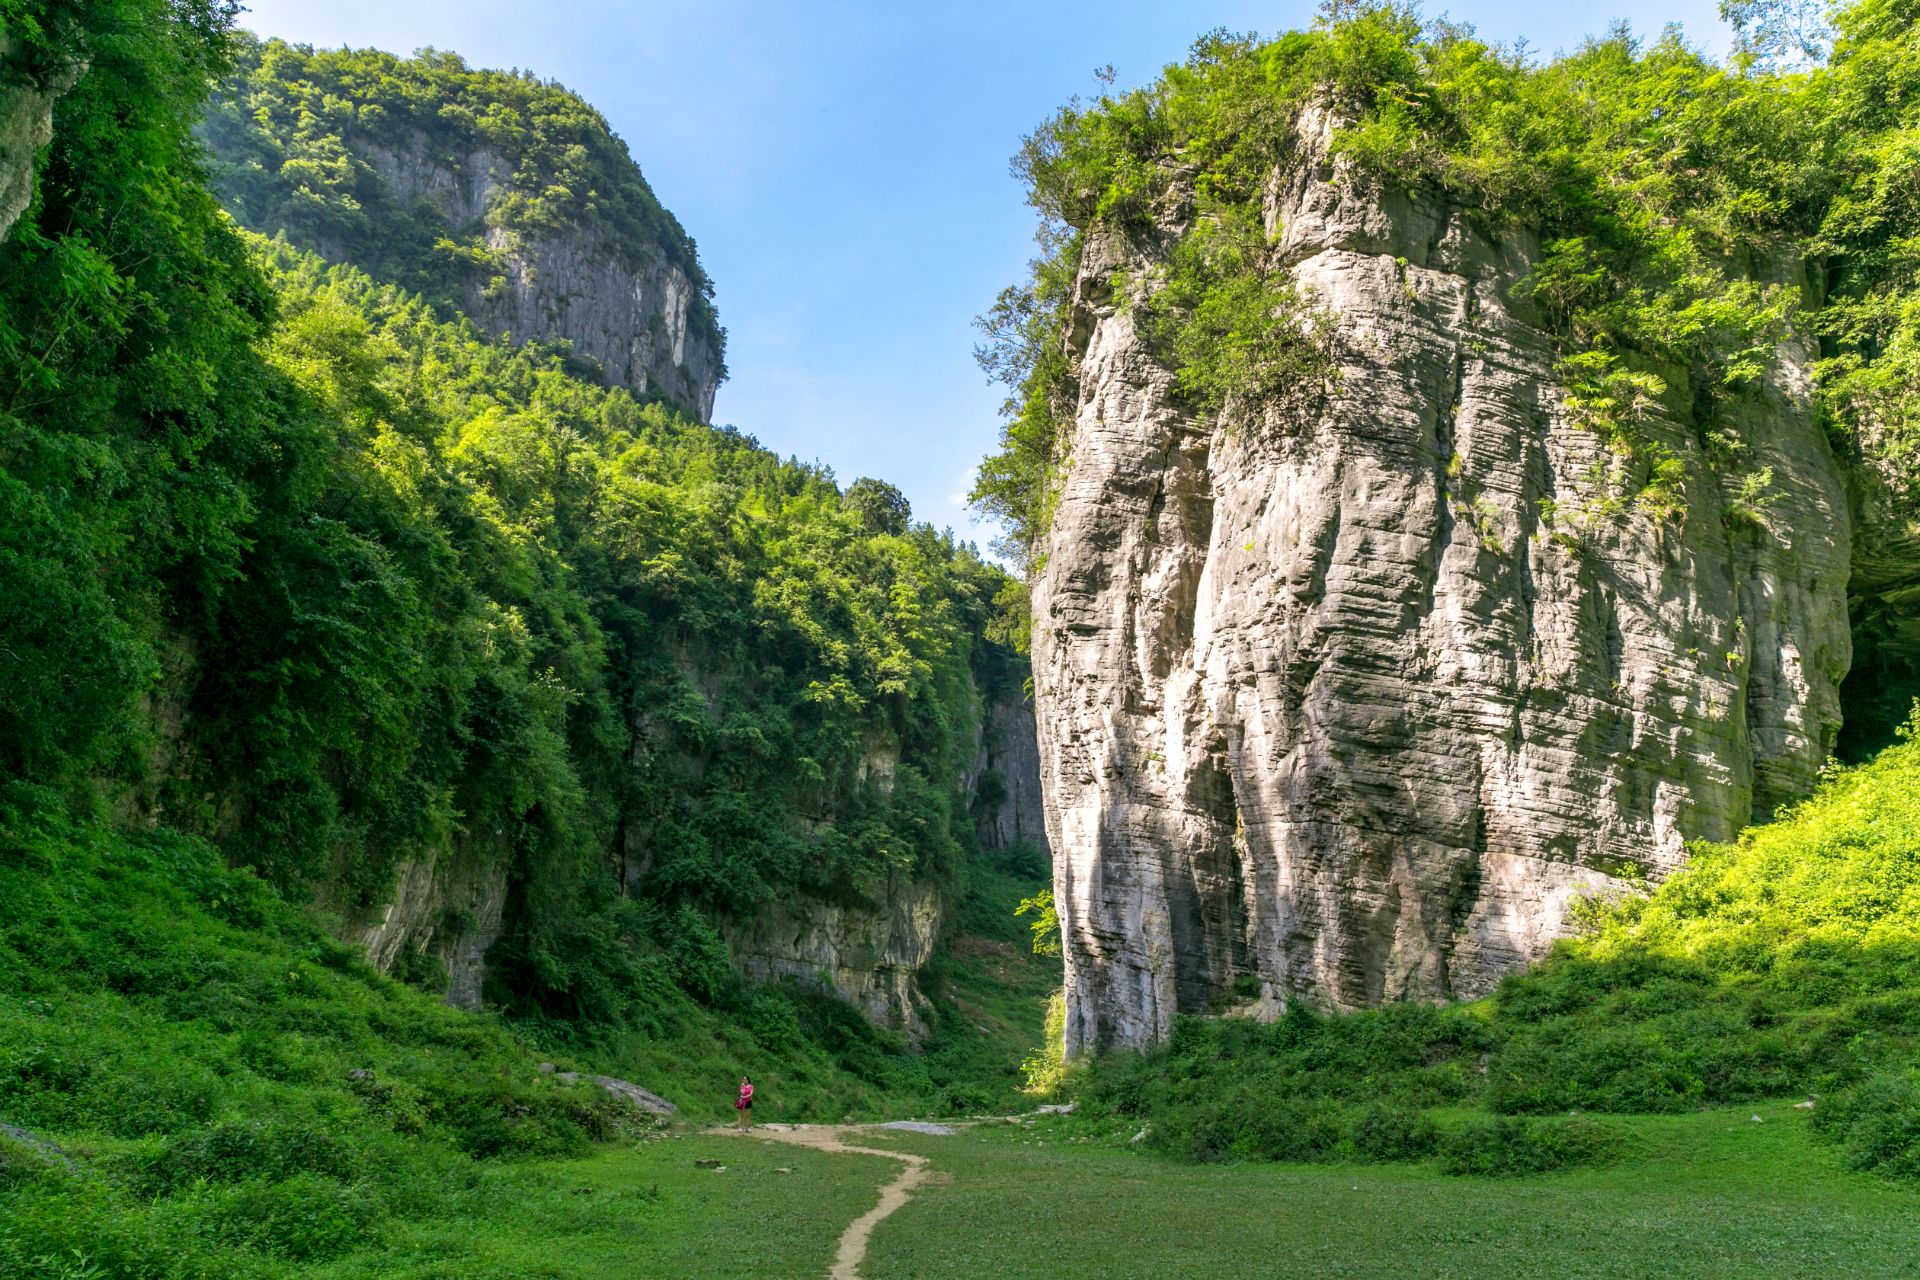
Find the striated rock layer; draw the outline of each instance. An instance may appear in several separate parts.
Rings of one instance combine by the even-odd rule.
[[[940,934],[944,911],[940,893],[932,885],[895,876],[871,904],[852,905],[798,895],[773,902],[752,917],[736,922],[727,932],[727,942],[745,974],[759,981],[774,982],[791,978],[823,983],[878,1025],[902,1030],[917,1041],[926,1033],[925,1000],[917,984],[918,973],[931,958]]]
[[[460,1008],[481,1008],[486,970],[485,955],[500,935],[507,898],[510,860],[505,854],[486,859],[469,849],[441,849],[426,857],[405,861],[399,868],[392,896],[377,918],[357,928],[357,941],[365,948],[369,961],[384,972],[407,971],[428,956],[446,970],[446,1001]]]
[[[1010,690],[985,702],[977,758],[965,781],[976,820],[976,837],[981,850],[991,851],[1025,843],[1043,851],[1046,846],[1045,807],[1040,775],[1034,705],[1022,692]]]
[[[1039,747],[1065,945],[1068,1050],[1156,1041],[1176,1014],[1218,1008],[1251,975],[1264,1014],[1297,997],[1334,1007],[1479,994],[1560,936],[1572,900],[1638,874],[1656,880],[1684,861],[1688,840],[1721,838],[1809,786],[1839,726],[1836,687],[1851,659],[1845,597],[1850,534],[1839,472],[1808,402],[1810,343],[1785,343],[1762,391],[1731,409],[1750,469],[1773,468],[1772,500],[1757,523],[1734,521],[1691,420],[1683,370],[1648,432],[1687,462],[1685,515],[1662,523],[1637,510],[1590,517],[1578,537],[1542,525],[1543,500],[1567,510],[1600,495],[1603,442],[1567,419],[1541,319],[1511,293],[1537,256],[1538,242],[1431,196],[1381,191],[1328,157],[1329,121],[1309,113],[1293,157],[1270,180],[1264,216],[1288,270],[1336,317],[1338,381],[1323,398],[1232,427],[1187,413],[1110,287],[1116,271],[1143,279],[1155,250],[1107,231],[1089,233],[1067,338],[1081,385],[1064,481],[1034,590]]]

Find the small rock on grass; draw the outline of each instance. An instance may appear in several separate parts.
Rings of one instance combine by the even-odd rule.
[[[794,1169],[787,1167],[777,1167],[772,1171],[778,1174],[790,1174],[794,1173]]]

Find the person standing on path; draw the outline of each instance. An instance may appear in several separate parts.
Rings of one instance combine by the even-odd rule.
[[[740,1133],[745,1134],[751,1132],[751,1112],[754,1089],[749,1077],[743,1075],[740,1084],[735,1104],[737,1116],[737,1126]]]

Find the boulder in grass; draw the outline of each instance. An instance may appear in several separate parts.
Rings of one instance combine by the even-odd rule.
[[[662,1118],[672,1117],[677,1111],[676,1105],[642,1087],[625,1080],[603,1075],[586,1075],[569,1071],[563,1072],[551,1070],[551,1064],[542,1063],[541,1068],[543,1074],[552,1074],[555,1079],[567,1083],[590,1082],[613,1094],[626,1100],[643,1113]]]

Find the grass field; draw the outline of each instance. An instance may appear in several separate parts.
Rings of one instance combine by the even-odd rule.
[[[863,1131],[859,1142],[921,1153],[934,1161],[935,1179],[876,1231],[862,1274],[869,1280],[1281,1277],[1899,1277],[1920,1272],[1920,1190],[1843,1169],[1833,1149],[1809,1135],[1804,1115],[1785,1104],[1632,1121],[1635,1154],[1609,1168],[1500,1180],[1450,1177],[1423,1166],[1189,1165],[1137,1150],[1071,1123],[989,1124],[945,1138]],[[541,1277],[559,1280],[647,1277],[808,1277],[824,1274],[840,1231],[866,1208],[895,1167],[872,1158],[826,1154],[760,1140],[684,1136],[578,1159],[494,1169],[469,1216],[390,1240],[378,1258],[346,1258],[309,1274],[331,1280]],[[725,1173],[697,1166],[697,1159],[721,1160]]]
[[[1635,1120],[1636,1155],[1609,1168],[1497,1180],[1451,1177],[1421,1166],[1187,1165],[1115,1146],[1045,1139],[1072,1126],[995,1127],[947,1139],[905,1138],[902,1147],[934,1156],[953,1182],[931,1188],[875,1232],[867,1280],[933,1280],[938,1277],[1073,1278],[1180,1277],[1829,1277],[1912,1276],[1920,1272],[1920,1192],[1844,1169],[1831,1148],[1809,1135],[1803,1114],[1783,1105],[1733,1111]]]
[[[702,1280],[750,1280],[823,1274],[844,1225],[871,1207],[877,1186],[894,1172],[894,1163],[870,1157],[830,1155],[753,1142],[685,1135],[580,1159],[491,1168],[461,1214],[391,1231],[379,1252],[341,1259],[307,1274],[327,1280],[632,1280],[640,1278],[698,1277]],[[699,1159],[720,1160],[724,1173],[698,1165]]]

